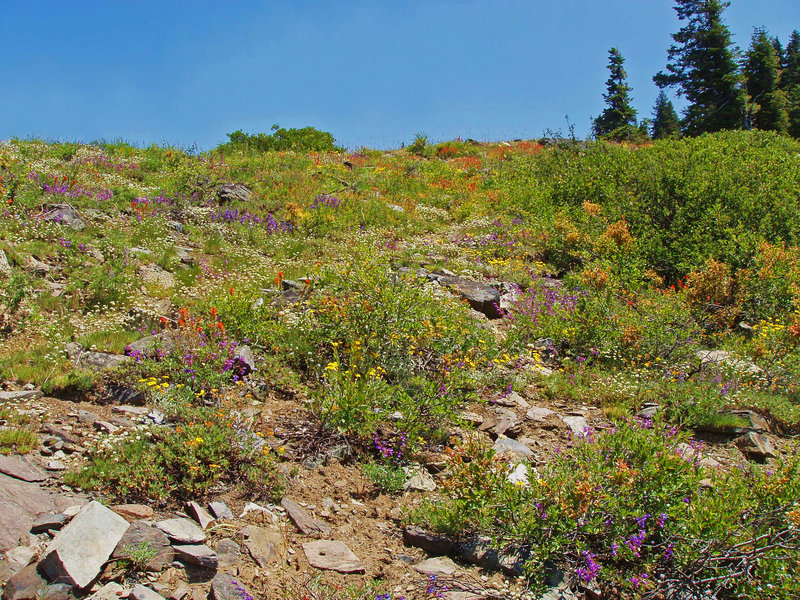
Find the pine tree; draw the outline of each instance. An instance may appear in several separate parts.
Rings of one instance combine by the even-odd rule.
[[[796,29],[791,35],[785,51],[784,66],[779,85],[786,95],[788,118],[789,122],[788,133],[796,138],[800,138],[800,33]]]
[[[629,93],[632,89],[627,84],[627,75],[623,67],[624,59],[617,48],[612,48],[609,52],[609,62],[608,67],[610,75],[606,83],[607,94],[602,95],[607,105],[601,114],[593,121],[593,133],[598,138],[618,140],[630,139],[634,136],[636,123],[636,111],[631,105],[631,99]]]
[[[779,89],[779,58],[776,53],[774,45],[764,29],[755,29],[744,66],[744,73],[746,80],[746,87],[749,98],[749,103],[747,119],[749,127],[786,133],[789,126],[785,93]]]
[[[652,129],[652,139],[661,139],[677,137],[680,133],[680,123],[672,102],[669,99],[663,89],[657,98],[654,110],[654,117]]]
[[[695,135],[727,129],[737,129],[743,126],[746,100],[733,50],[731,48],[730,32],[722,21],[722,11],[730,4],[722,0],[676,0],[675,9],[680,20],[688,23],[671,37],[676,43],[669,48],[666,72],[659,72],[654,78],[655,83],[661,88],[679,85],[678,94],[686,97],[689,103],[684,112],[683,126],[686,134]]]

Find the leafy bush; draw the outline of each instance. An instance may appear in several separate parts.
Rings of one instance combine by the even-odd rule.
[[[217,147],[217,151],[246,150],[254,150],[259,152],[280,151],[290,150],[304,152],[310,151],[323,152],[341,151],[342,149],[336,146],[332,134],[317,129],[309,126],[299,129],[291,128],[287,129],[279,127],[276,123],[272,128],[273,134],[258,133],[254,134],[247,134],[240,130],[227,134],[230,141]]]

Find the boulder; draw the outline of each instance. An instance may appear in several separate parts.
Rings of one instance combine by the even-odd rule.
[[[64,527],[68,519],[66,515],[62,514],[45,513],[37,516],[31,527],[31,533],[36,534],[60,530]]]
[[[250,202],[252,198],[252,192],[249,187],[248,187],[242,183],[230,183],[221,185],[217,191],[217,197],[220,204],[226,204],[234,201],[243,202]]]
[[[96,501],[92,501],[83,508],[64,529],[60,531],[47,547],[44,558],[40,563],[42,570],[50,579],[60,583],[66,583],[85,589],[97,576],[128,528],[128,521]]]
[[[420,491],[434,491],[437,486],[435,481],[430,473],[425,469],[419,466],[402,467],[408,479],[403,485],[403,490]]]
[[[451,289],[468,302],[473,309],[485,315],[491,319],[501,318],[502,315],[499,309],[500,295],[498,291],[491,287],[480,283],[459,277],[450,275],[437,275],[433,275],[440,284]]]
[[[777,456],[770,440],[766,435],[755,432],[749,432],[749,433],[735,440],[735,444],[747,458],[760,462],[764,462],[768,458],[773,458]]]
[[[497,455],[510,455],[515,458],[528,459],[533,457],[534,453],[528,446],[521,442],[504,436],[499,436],[495,441],[493,447]]]
[[[430,555],[437,556],[441,556],[446,555],[453,551],[456,546],[455,542],[447,536],[431,533],[413,526],[408,526],[403,529],[403,540],[405,545],[420,548]]]
[[[76,209],[69,205],[53,205],[51,209],[42,217],[43,220],[50,221],[78,230],[85,228],[86,222]]]

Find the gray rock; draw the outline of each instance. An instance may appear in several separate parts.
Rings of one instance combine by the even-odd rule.
[[[231,510],[225,502],[220,501],[217,501],[209,503],[209,508],[212,515],[218,519],[233,519],[234,516]]]
[[[128,597],[133,600],[165,600],[164,597],[151,589],[140,584],[136,584]]]
[[[242,544],[256,563],[263,568],[269,567],[279,561],[285,561],[287,557],[287,548],[282,536],[279,531],[272,530],[252,525],[248,525],[238,532],[243,538]]]
[[[495,441],[493,447],[495,451],[498,455],[509,454],[516,458],[530,458],[534,456],[534,453],[528,446],[521,442],[504,436],[499,436]]]
[[[588,426],[588,422],[584,416],[574,415],[570,415],[566,416],[562,416],[561,419],[570,429],[575,436],[583,436],[585,431]]]
[[[149,336],[140,339],[130,344],[126,348],[126,354],[134,356],[138,355],[147,358],[153,358],[159,355],[159,351],[165,353],[173,350],[175,346],[174,338],[170,335],[166,334],[159,334],[155,335]]]
[[[97,430],[103,433],[112,434],[117,433],[120,429],[119,427],[111,423],[106,421],[98,420],[93,423],[93,427]]]
[[[728,366],[737,371],[755,375],[763,373],[763,370],[752,362],[735,358],[731,353],[721,350],[700,350],[694,354],[700,361],[701,367],[710,366]]]
[[[143,406],[135,406],[121,405],[119,406],[112,406],[112,412],[114,412],[134,416],[141,417],[145,416],[150,410],[150,408]]]
[[[65,463],[59,460],[51,460],[46,463],[46,469],[50,471],[64,471],[67,467]]]
[[[33,390],[13,391],[0,391],[0,401],[10,401],[12,402],[24,400],[36,400],[43,397],[44,394],[40,390],[34,389]]]
[[[2,600],[33,600],[39,598],[48,585],[48,583],[38,571],[36,564],[30,564],[25,567],[10,577],[6,583],[3,591]]]
[[[57,531],[62,529],[68,520],[67,516],[63,514],[44,513],[36,517],[31,527],[31,533],[35,534],[44,533],[50,531]]]
[[[30,546],[19,546],[10,550],[5,553],[9,568],[9,574],[12,575],[17,573],[27,566],[36,555],[38,550]]]
[[[55,205],[41,218],[46,221],[50,221],[78,230],[85,228],[86,222],[76,209],[69,205]]]
[[[251,348],[247,345],[241,345],[236,348],[234,355],[234,359],[238,360],[240,364],[245,367],[245,375],[256,370],[256,362]]]
[[[491,319],[499,318],[502,316],[498,307],[500,300],[499,292],[493,288],[483,284],[455,276],[445,275],[437,276],[437,281],[442,285],[450,288],[468,302],[473,309],[484,314]]]
[[[325,523],[312,517],[301,507],[295,502],[288,498],[281,499],[281,505],[286,511],[290,519],[300,531],[306,535],[311,535],[326,534],[330,532],[330,527]]]
[[[457,570],[457,566],[450,558],[444,557],[433,557],[425,560],[413,567],[417,571],[426,575],[433,575],[437,577],[442,576],[449,576],[454,574]]]
[[[89,351],[83,350],[80,355],[78,366],[91,370],[100,370],[116,368],[132,361],[131,357],[115,354],[101,352]]]
[[[168,271],[154,264],[144,265],[139,268],[139,275],[143,282],[146,284],[154,285],[164,289],[170,289],[175,287],[176,283],[174,276]]]
[[[5,252],[0,248],[0,275],[7,276],[11,274],[13,270],[7,259]]]
[[[128,522],[118,515],[98,502],[92,501],[83,508],[65,528],[61,530],[47,547],[44,558],[40,563],[42,570],[50,579],[84,588],[94,580],[128,528]]]
[[[247,597],[253,598],[254,597],[246,587],[236,578],[230,575],[222,573],[218,573],[212,580],[211,589],[213,600],[240,600]]]
[[[771,442],[767,436],[756,432],[749,432],[748,434],[735,440],[735,444],[747,458],[762,462],[769,458],[774,458],[776,454]]]
[[[226,567],[234,565],[238,562],[240,551],[239,545],[231,539],[222,539],[215,545],[215,549],[218,559],[218,563],[219,567]]]
[[[11,455],[0,455],[0,472],[20,480],[28,482],[35,482],[47,480],[48,475],[34,464],[31,460],[23,456]]]
[[[403,485],[403,490],[422,491],[434,491],[437,486],[435,481],[430,473],[425,469],[417,465],[413,467],[402,467],[408,479]]]
[[[172,518],[155,523],[155,526],[162,531],[173,541],[182,544],[197,544],[206,540],[206,535],[200,527],[190,520],[185,518]]]
[[[316,568],[324,570],[332,570],[341,573],[365,573],[365,567],[358,557],[341,541],[325,540],[319,540],[303,544],[303,550],[310,565]]]
[[[229,184],[223,184],[217,191],[217,197],[220,204],[230,203],[234,201],[243,202],[250,202],[252,198],[252,192],[249,187],[242,183],[231,183]]]
[[[82,423],[92,423],[101,419],[101,417],[95,413],[89,411],[83,410],[78,410],[77,415],[78,420]]]
[[[131,522],[141,519],[148,519],[152,517],[154,513],[152,508],[148,506],[139,504],[124,504],[120,505],[114,505],[110,508],[128,521]]]
[[[558,427],[561,423],[557,413],[545,407],[534,406],[526,411],[526,418],[531,421],[542,427],[549,428],[553,428]]]
[[[441,556],[449,554],[455,549],[456,545],[452,539],[446,536],[428,532],[417,527],[408,526],[403,529],[403,540],[405,545],[420,548],[430,555],[437,556]]]
[[[201,528],[205,529],[215,520],[201,505],[196,502],[188,502],[186,505],[187,513],[198,522]]]
[[[107,583],[94,593],[84,600],[119,600],[123,593],[124,589],[119,583],[114,582]]]
[[[164,533],[152,525],[142,521],[134,521],[128,528],[114,550],[112,558],[119,560],[130,557],[131,552],[140,549],[146,544],[147,548],[155,554],[146,566],[146,571],[158,572],[168,567],[174,561],[174,554],[168,538]]]
[[[188,545],[174,545],[173,547],[177,559],[182,562],[210,569],[216,569],[218,565],[218,561],[217,554],[210,548],[203,544],[192,544]]]

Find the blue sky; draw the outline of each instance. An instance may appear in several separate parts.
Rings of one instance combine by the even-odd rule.
[[[591,117],[602,111],[608,48],[616,45],[625,57],[634,103],[641,116],[650,116],[657,92],[651,76],[664,67],[671,34],[680,27],[670,0],[464,0],[238,1],[119,0],[91,1],[0,0],[0,139],[23,137],[86,141],[121,138],[137,144],[164,143],[208,149],[227,139],[225,134],[235,130],[268,131],[274,122],[286,127],[314,126],[332,132],[339,142],[349,147],[396,148],[422,131],[435,141],[458,137],[491,140],[540,137],[546,129],[567,131],[566,114],[581,137],[588,134]],[[724,15],[737,44],[746,48],[754,26],[762,26],[785,43],[793,29],[800,29],[799,0],[734,0]]]

